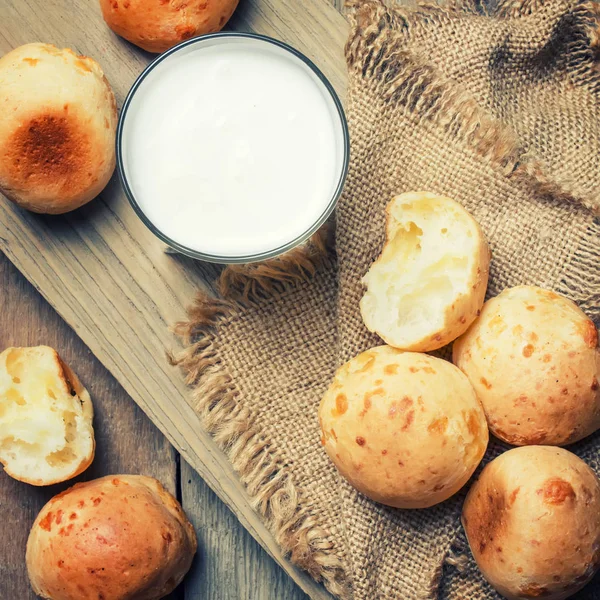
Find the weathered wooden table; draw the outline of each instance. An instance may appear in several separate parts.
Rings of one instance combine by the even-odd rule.
[[[35,516],[48,499],[74,482],[114,473],[138,473],[157,477],[179,499],[196,528],[199,539],[199,553],[183,585],[170,598],[193,600],[297,600],[307,597],[246,531],[234,516],[176,451],[78,337],[41,296],[0,252],[0,347],[46,344],[56,348],[65,360],[77,373],[90,392],[94,402],[97,447],[95,461],[83,475],[68,483],[40,488],[21,483],[0,472],[0,600],[36,598],[29,586],[24,560],[27,535]],[[22,43],[47,40],[44,15],[57,10],[53,0],[0,0],[0,56]],[[340,11],[343,0],[322,0],[332,2]],[[68,21],[69,15],[55,15],[52,19]],[[94,0],[79,0],[82,10]]]
[[[180,500],[188,516],[196,527],[199,541],[199,551],[191,571],[178,590],[167,598],[175,600],[299,600],[307,597],[250,535],[228,509],[185,461],[180,461],[177,452],[75,334],[38,293],[10,263],[4,255],[0,254],[0,348],[45,344],[54,347],[77,373],[93,398],[95,412],[96,456],[92,466],[81,476],[67,483],[39,488],[19,482],[0,472],[0,600],[26,600],[37,598],[30,588],[25,566],[25,546],[30,527],[37,513],[50,498],[76,481],[91,479],[112,473],[135,473],[156,477]]]

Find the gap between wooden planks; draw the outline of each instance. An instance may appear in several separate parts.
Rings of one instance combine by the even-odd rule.
[[[176,344],[167,327],[183,316],[197,289],[205,285],[206,276],[214,271],[189,260],[163,254],[162,246],[133,214],[115,178],[95,202],[65,217],[42,217],[20,211],[4,200],[0,205],[0,248],[61,315],[181,453],[268,552],[312,598],[324,599],[330,596],[307,575],[288,562],[252,507],[247,495],[227,459],[201,427],[197,417],[185,399],[188,392],[181,378],[164,360],[165,351]],[[21,44],[33,41],[43,41],[70,47],[99,61],[112,85],[120,106],[131,83],[152,57],[115,36],[104,26],[97,3],[86,0],[24,0],[0,6],[0,51],[4,53]],[[287,42],[302,51],[321,68],[343,98],[345,91],[346,71],[342,52],[349,28],[343,17],[324,0],[242,0],[230,28],[267,34]]]

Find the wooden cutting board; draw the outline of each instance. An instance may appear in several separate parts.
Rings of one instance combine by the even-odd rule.
[[[179,373],[167,364],[164,353],[177,344],[168,327],[183,317],[198,288],[206,287],[205,281],[215,276],[217,268],[165,253],[163,246],[145,227],[131,209],[115,175],[100,197],[84,208],[59,218],[24,213],[0,196],[0,248],[63,317],[179,451],[266,550],[312,598],[322,599],[331,597],[307,575],[289,563],[251,505],[248,497],[227,459],[204,430],[186,400],[188,392]],[[93,0],[21,0],[0,3],[0,55],[27,42],[44,41],[93,57],[101,64],[121,106],[130,85],[153,57],[112,34],[102,20],[98,4]],[[345,19],[325,0],[243,0],[228,28],[266,34],[291,44],[312,59],[330,80],[343,99],[345,90],[346,74],[343,47],[349,29]]]

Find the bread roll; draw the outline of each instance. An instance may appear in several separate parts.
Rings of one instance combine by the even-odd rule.
[[[561,448],[537,446],[513,449],[503,454],[487,465],[469,492],[463,508],[462,521],[474,557],[485,578],[506,598],[513,600],[540,598],[547,600],[561,600],[567,598],[583,587],[593,576],[600,565],[600,482],[591,469],[575,455]]]
[[[535,287],[521,286],[506,290],[486,303],[478,320],[453,346],[453,361],[469,378],[485,410],[490,430],[498,437],[514,445],[540,444],[563,445],[577,441],[600,428],[600,356],[596,326],[574,303],[552,292]]]
[[[148,0],[99,0],[104,19],[109,27],[117,34],[147,51],[155,53],[163,52],[184,40],[204,34],[220,31],[230,18],[238,4],[238,0],[178,0],[149,2]]]
[[[425,508],[443,501],[455,493],[467,482],[484,455],[488,440],[488,432],[483,411],[467,378],[450,363],[424,354],[403,352],[384,345],[360,354],[340,368],[321,402],[319,414],[323,446],[342,475],[358,490],[372,499],[387,505],[402,508]]]
[[[62,361],[56,351],[48,347],[41,346],[32,348],[9,348],[0,354],[0,462],[4,464],[6,473],[16,479],[35,485],[48,485],[67,480],[84,471],[92,463],[95,447],[94,434],[92,426],[93,410],[90,396],[77,377]]]
[[[49,44],[33,43],[19,47],[0,59],[0,191],[17,204],[33,212],[55,214],[71,211],[88,202],[98,195],[109,181],[115,166],[115,135],[117,119],[116,103],[111,89],[98,64],[90,58],[76,55],[69,49],[60,50]]]
[[[33,525],[27,543],[26,560],[29,577],[35,593],[50,600],[80,600],[87,598],[110,600],[155,600],[167,595],[180,583],[190,566],[197,547],[195,532],[178,503],[156,480],[148,477],[128,475],[114,475],[78,484],[51,499],[40,512]]]
[[[360,303],[361,314],[366,327],[377,334],[387,343],[400,349],[424,352],[440,348],[453,340],[465,331],[477,316],[483,304],[487,285],[490,259],[489,248],[479,225],[463,207],[453,200],[425,192],[405,193],[393,199],[387,207],[387,240],[382,252],[363,279],[367,289]]]

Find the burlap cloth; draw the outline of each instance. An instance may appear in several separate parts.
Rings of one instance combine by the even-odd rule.
[[[480,222],[494,251],[488,296],[518,284],[538,284],[573,298],[598,324],[600,317],[600,224],[597,219],[600,194],[600,88],[598,4],[571,0],[524,0],[483,7],[478,0],[448,7],[390,8],[375,0],[354,3],[351,13],[352,31],[347,47],[349,78],[347,108],[352,148],[349,178],[336,215],[335,253],[323,253],[323,238],[271,264],[225,270],[219,284],[222,299],[200,297],[187,322],[178,326],[189,347],[178,359],[194,389],[192,400],[208,428],[226,452],[278,540],[290,557],[338,596],[357,600],[434,598],[497,598],[473,566],[458,520],[463,493],[430,510],[398,511],[370,502],[340,478],[321,447],[317,416],[318,403],[337,366],[380,341],[365,330],[357,307],[363,291],[359,280],[383,247],[385,204],[398,192],[426,189],[458,199]],[[600,436],[595,435],[571,448],[599,471]],[[579,597],[600,598],[599,580]],[[502,450],[497,442],[492,442],[486,460]]]

